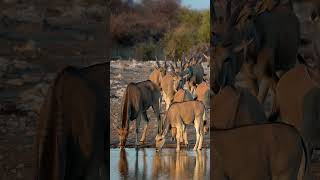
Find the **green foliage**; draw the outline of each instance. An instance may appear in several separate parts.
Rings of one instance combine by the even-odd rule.
[[[210,29],[209,12],[208,10],[202,11],[195,11],[185,8],[181,8],[178,14],[178,20],[179,22],[177,26],[166,32],[162,41],[162,45],[165,51],[165,54],[169,57],[175,59],[181,58],[183,52],[187,52],[193,47],[199,44],[209,42],[210,38],[210,32],[209,34]]]
[[[201,23],[198,30],[198,37],[201,42],[209,42],[210,40],[210,14],[209,10],[202,12],[202,16]]]
[[[134,48],[134,54],[136,58],[144,60],[149,60],[154,59],[154,56],[153,56],[156,52],[157,46],[153,41],[150,41],[146,42],[138,43]]]
[[[172,59],[180,59],[183,53],[184,52],[188,54],[190,49],[193,49],[201,44],[208,43],[210,39],[210,19],[209,10],[197,11],[182,7],[179,0],[143,0],[131,7],[121,2],[123,1],[111,0],[112,8],[111,12],[110,31],[112,35],[112,40],[118,45],[124,47],[130,47],[133,49],[135,58],[144,59],[154,59],[155,55],[163,57],[165,55]]]

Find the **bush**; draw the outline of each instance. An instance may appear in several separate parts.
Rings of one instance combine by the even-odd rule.
[[[179,25],[166,32],[162,41],[162,45],[165,51],[165,55],[169,56],[171,58],[176,59],[180,59],[183,53],[184,52],[188,53],[188,51],[199,44],[208,43],[210,39],[210,29],[209,12],[208,10],[199,12],[200,11],[194,11],[187,9],[180,9],[178,17]]]
[[[111,21],[110,23],[113,42],[119,46],[126,47],[132,47],[134,50],[134,57],[145,60],[148,59],[154,59],[155,55],[161,56],[165,55],[172,59],[180,59],[183,53],[189,53],[190,49],[200,44],[208,43],[210,39],[210,18],[209,10],[200,11],[192,10],[180,6],[180,0],[141,0],[140,3],[136,3],[133,5],[128,5],[123,1],[111,0]],[[163,53],[158,53],[160,49]]]
[[[154,59],[156,52],[157,46],[154,42],[150,41],[149,41],[145,43],[140,43],[135,46],[134,49],[134,56],[139,59],[145,60],[149,60]]]

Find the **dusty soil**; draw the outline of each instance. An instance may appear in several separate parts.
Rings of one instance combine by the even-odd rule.
[[[111,147],[117,147],[118,143],[118,136],[117,127],[119,127],[120,123],[121,104],[122,96],[128,83],[131,82],[138,82],[148,80],[149,76],[152,71],[152,67],[156,62],[148,61],[143,62],[139,61],[111,61],[110,82],[111,89],[110,94],[110,113],[111,119],[110,144]],[[145,147],[154,147],[154,139],[156,135],[157,131],[157,121],[151,107],[147,112],[149,119],[149,123],[148,130],[146,138]],[[135,120],[130,125],[130,129],[128,138],[126,146],[131,147],[135,145]],[[195,141],[195,130],[193,126],[189,126],[187,129],[189,143],[192,148]],[[204,138],[204,147],[209,147],[209,133],[207,133]],[[207,63],[202,63],[205,69],[205,73],[209,75],[209,68],[207,68]],[[176,144],[170,140],[169,133],[166,140],[166,144]],[[142,122],[140,126],[141,126],[140,131],[141,132],[145,122]],[[162,113],[165,108],[164,103],[162,107]],[[210,117],[208,112],[207,119],[211,118]],[[171,145],[170,147],[175,147],[175,145]],[[161,116],[163,119],[163,114]]]

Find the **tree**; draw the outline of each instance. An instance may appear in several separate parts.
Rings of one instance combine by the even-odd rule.
[[[178,16],[178,21],[179,21],[178,25],[171,29],[172,30],[167,31],[163,39],[162,44],[165,51],[165,54],[171,58],[176,59],[180,59],[184,51],[185,52],[189,52],[193,48],[200,44],[208,43],[210,39],[210,24],[209,17],[210,15],[208,10],[202,11],[196,11],[184,8],[180,8]]]

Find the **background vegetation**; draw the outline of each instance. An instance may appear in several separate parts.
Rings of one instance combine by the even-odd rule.
[[[189,53],[190,49],[195,48],[198,46],[205,46],[209,41],[209,30],[210,28],[209,9],[200,11],[190,9],[182,6],[179,0],[142,0],[137,3],[129,0],[125,1],[113,0],[111,2],[112,11],[111,20],[111,30],[113,45],[113,50],[112,54],[114,57],[119,56],[123,58],[133,58],[147,60],[154,59],[156,55],[159,59],[165,56],[172,59],[176,59],[180,58],[183,52]]]

